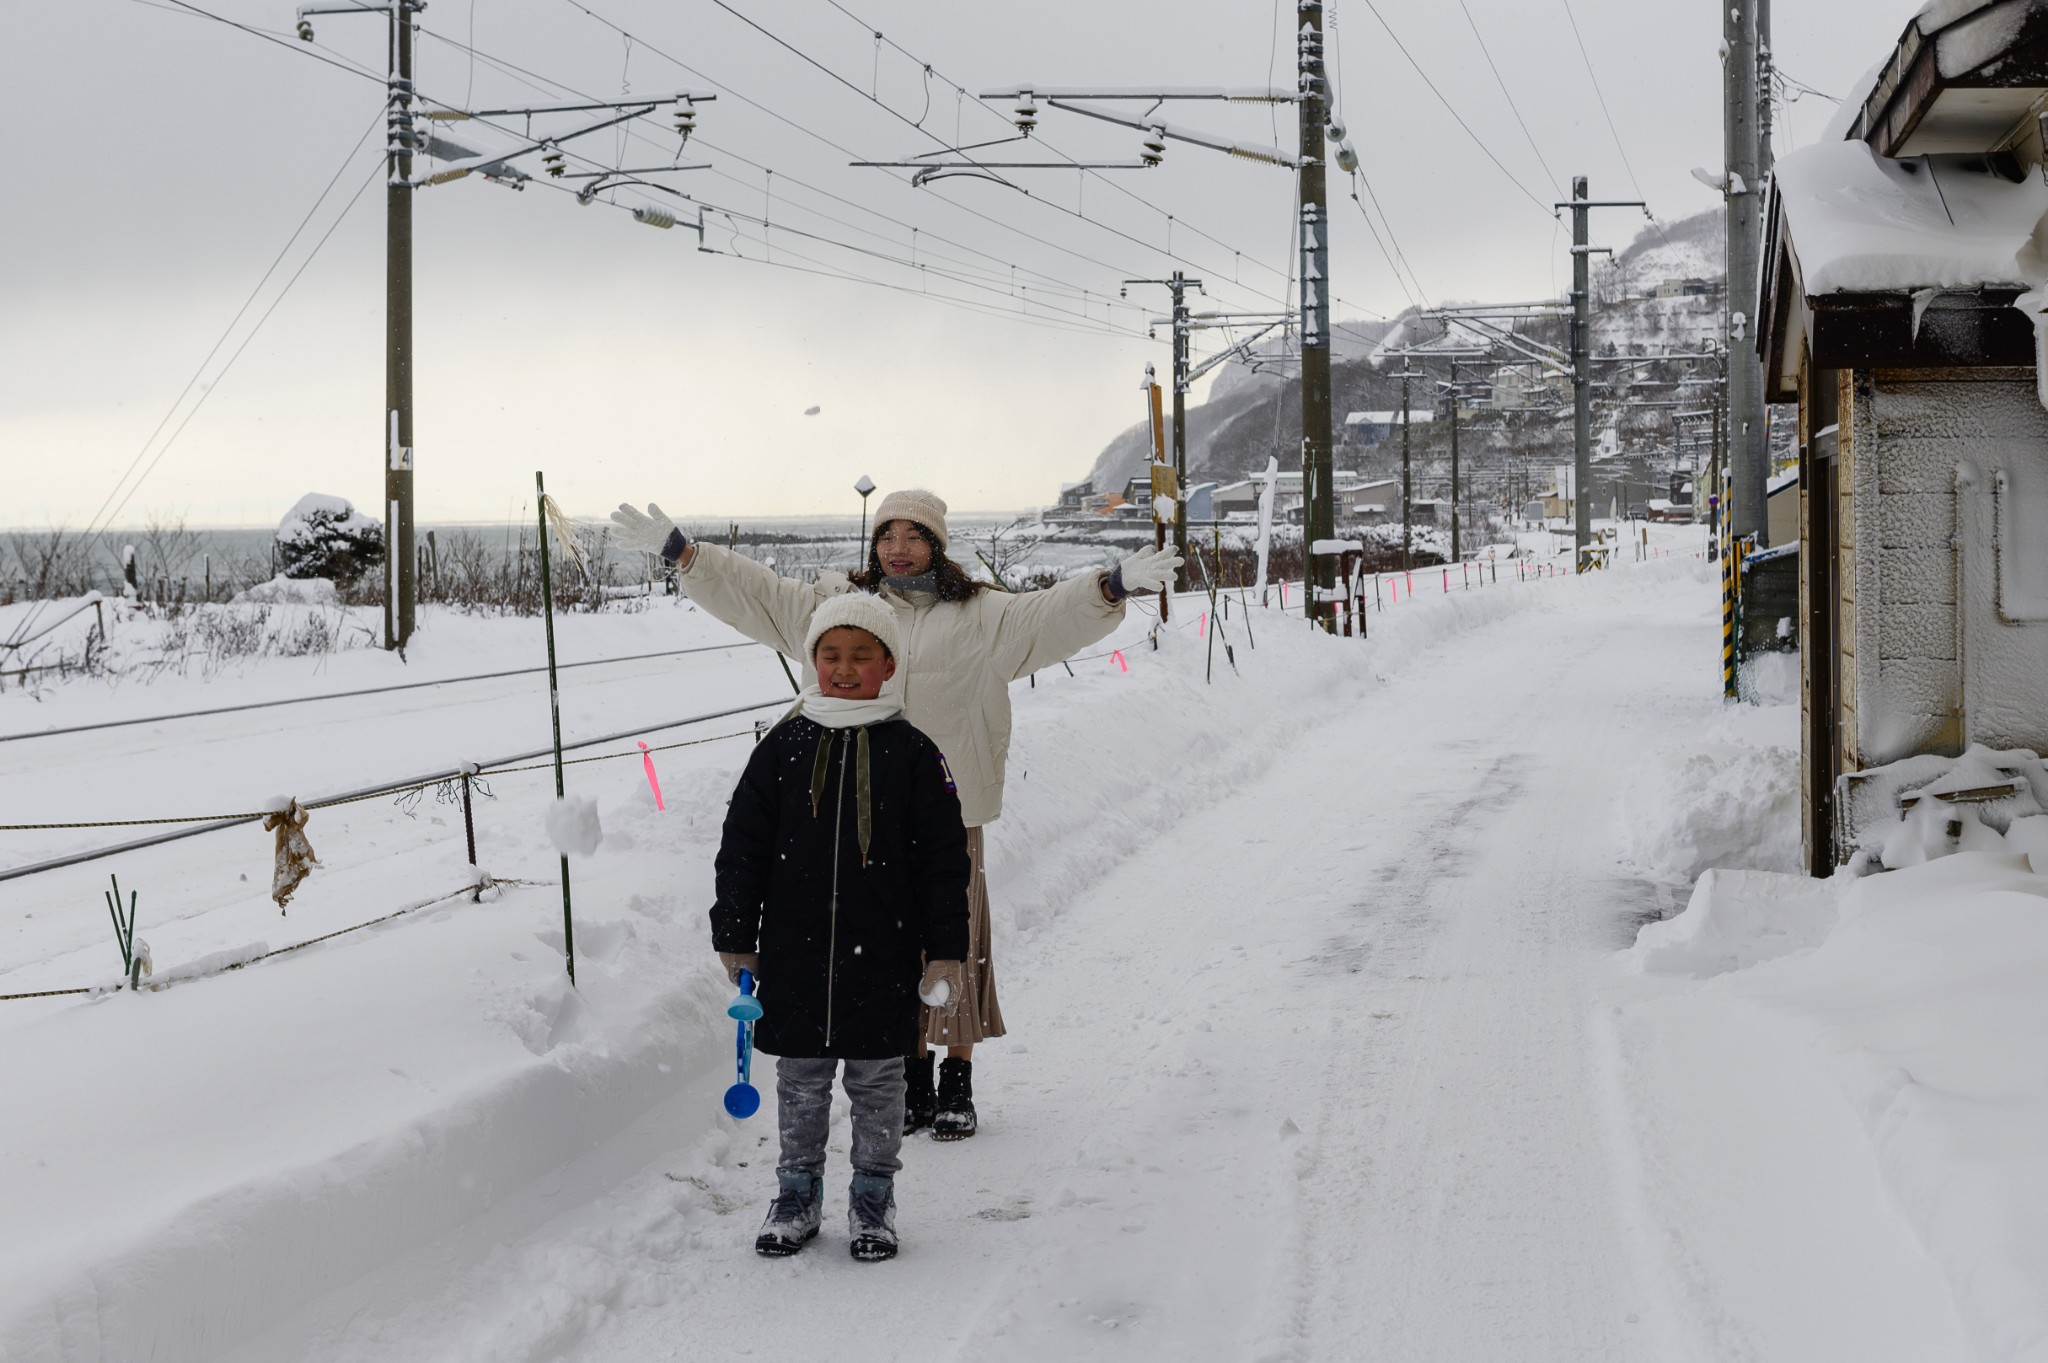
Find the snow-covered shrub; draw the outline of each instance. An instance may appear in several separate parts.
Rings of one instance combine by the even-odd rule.
[[[380,522],[359,513],[347,499],[311,492],[300,499],[281,521],[276,536],[281,576],[294,579],[323,578],[345,588],[382,563],[385,555],[384,530]]]

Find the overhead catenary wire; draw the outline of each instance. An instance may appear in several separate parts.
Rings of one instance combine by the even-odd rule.
[[[773,172],[785,183],[781,192],[787,194],[787,185],[795,184],[811,192],[890,223],[906,232],[921,233],[924,239],[937,240],[1000,265],[1005,272],[1022,271],[1078,298],[1102,299],[1106,307],[1132,312],[1144,311],[1134,306],[1122,304],[1102,291],[1090,290],[1066,280],[1007,260],[927,229],[922,229],[869,206],[817,186],[785,172]],[[857,154],[798,122],[791,120],[720,81],[681,61],[639,35],[630,35],[636,44],[665,59],[695,78],[764,112],[851,157]],[[596,98],[568,85],[491,54],[478,52],[478,58],[543,93],[553,90],[587,98]],[[695,140],[695,144],[766,173],[772,168],[700,135]],[[808,205],[803,205],[804,211],[881,240],[894,240],[887,235],[834,218]],[[1028,233],[1021,234],[1055,250],[1062,250],[1107,270],[1114,271],[1117,267],[1071,251]],[[628,33],[584,5],[568,0],[573,7],[622,35]],[[995,225],[1017,230],[986,215],[944,199],[939,201]],[[710,172],[742,188],[758,188],[751,183],[713,167]],[[640,140],[666,152],[666,145],[636,132]],[[427,33],[431,38],[460,47],[459,43],[442,35]],[[698,196],[684,196],[699,202]],[[1008,310],[1011,315],[1018,315],[1015,310]],[[955,262],[966,268],[965,262]]]
[[[1371,0],[1361,0],[1426,86],[1484,155],[1514,187],[1547,217],[1552,216],[1553,210],[1509,169],[1464,118],[1431,78]]]
[[[1647,206],[1647,196],[1642,189],[1609,108],[1571,5],[1571,0],[1560,0],[1565,12],[1588,75],[1589,81],[1631,185],[1639,198],[1645,200],[1644,213],[1668,246],[1669,241],[1662,226]]]
[[[1478,24],[1465,0],[1459,0],[1460,7],[1466,18],[1484,58],[1540,166],[1559,199],[1566,197],[1561,183],[1544,156],[1490,51]]]

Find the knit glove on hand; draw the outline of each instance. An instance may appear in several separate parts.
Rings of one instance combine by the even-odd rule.
[[[759,979],[759,954],[754,952],[735,953],[718,952],[719,959],[727,974],[729,981],[737,985],[742,970],[749,972]]]
[[[667,563],[674,564],[688,547],[688,539],[657,504],[649,503],[644,514],[629,504],[623,504],[609,517],[618,528],[613,537],[623,548],[660,555]]]
[[[919,997],[924,1003],[948,1017],[957,1015],[964,993],[964,963],[960,961],[935,961],[928,961],[918,989]]]
[[[1141,551],[1125,559],[1112,571],[1107,584],[1108,595],[1119,601],[1130,594],[1159,590],[1169,585],[1184,561],[1171,547],[1150,551]]]

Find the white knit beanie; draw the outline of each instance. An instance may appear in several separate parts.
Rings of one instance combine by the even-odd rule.
[[[877,532],[891,520],[906,519],[924,527],[937,539],[939,551],[946,552],[948,542],[946,523],[947,504],[934,493],[921,489],[890,491],[877,509],[873,523]]]
[[[831,628],[852,627],[866,631],[878,639],[892,659],[899,656],[897,623],[894,610],[876,596],[862,591],[852,591],[829,597],[813,611],[804,646],[806,660],[814,658],[819,639]]]

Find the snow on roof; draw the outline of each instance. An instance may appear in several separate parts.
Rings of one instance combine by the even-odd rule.
[[[1988,6],[1994,0],[1928,0],[1914,17],[1923,32],[1934,32]]]
[[[1345,418],[1345,425],[1399,425],[1402,421],[1402,413],[1398,411],[1362,411],[1349,413]],[[1433,412],[1411,409],[1410,420],[1417,425],[1433,420]]]
[[[1900,161],[1879,157],[1860,140],[1815,144],[1790,153],[1777,163],[1777,179],[1805,291],[1809,296],[1835,292],[1904,291],[1925,288],[1974,288],[1985,283],[2024,284],[2029,276],[2015,259],[2048,212],[2048,187],[2035,175],[2016,185],[1994,174],[1926,160]]]

